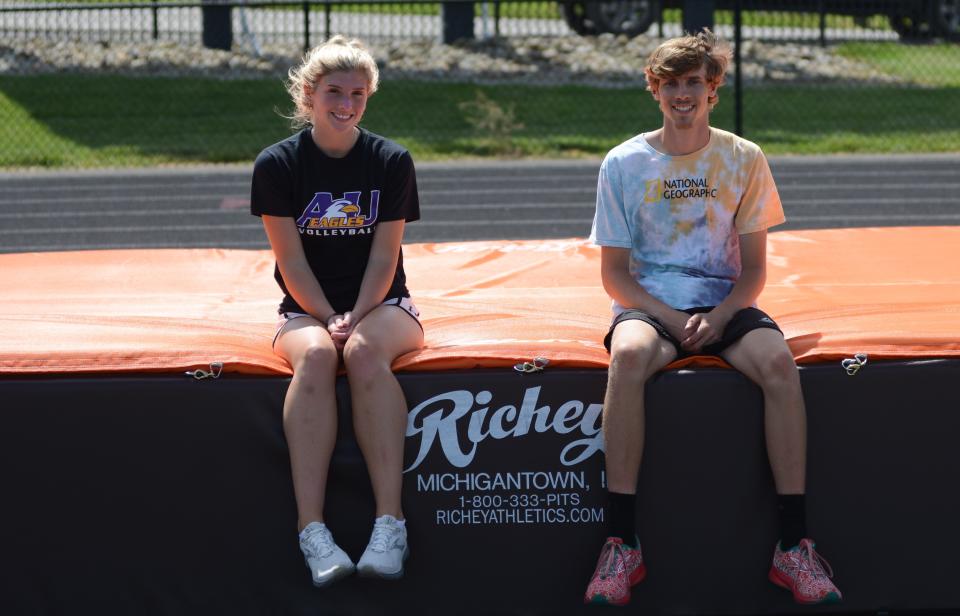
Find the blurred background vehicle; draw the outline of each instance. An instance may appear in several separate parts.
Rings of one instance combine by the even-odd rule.
[[[820,0],[744,2],[733,0],[713,0],[715,10],[734,10],[739,3],[744,10],[791,11],[845,15],[863,19],[876,14],[886,15],[891,27],[904,38],[917,39],[940,37],[950,40],[960,40],[960,0],[911,0],[874,2],[861,0]],[[662,12],[668,9],[685,8],[686,0],[636,0],[584,1],[568,0],[560,3],[565,20],[571,28],[581,35],[593,35],[607,33],[635,36],[647,32],[655,22],[663,23]]]

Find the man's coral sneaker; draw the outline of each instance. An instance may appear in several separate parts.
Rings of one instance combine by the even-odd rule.
[[[792,591],[796,603],[805,604],[835,603],[842,601],[842,595],[831,580],[833,573],[828,562],[814,550],[815,544],[811,539],[805,538],[796,546],[784,552],[779,544],[775,548],[772,565],[768,577],[772,583]]]

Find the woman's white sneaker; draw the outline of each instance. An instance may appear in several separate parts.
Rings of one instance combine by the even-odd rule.
[[[311,572],[313,584],[319,587],[324,587],[354,572],[355,566],[349,557],[334,541],[331,532],[322,522],[311,522],[299,534],[300,548],[304,555],[306,563]]]
[[[407,534],[404,522],[400,521],[389,515],[385,515],[376,519],[370,541],[365,551],[357,564],[357,571],[361,576],[394,579],[402,577],[404,571],[403,564],[409,553],[407,542]]]

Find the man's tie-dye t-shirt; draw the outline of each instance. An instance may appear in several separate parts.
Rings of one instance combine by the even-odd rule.
[[[779,196],[766,159],[757,145],[728,132],[711,127],[709,145],[690,155],[670,156],[654,150],[641,134],[612,149],[601,165],[598,183],[596,212],[590,238],[597,245],[631,249],[630,273],[647,292],[676,309],[718,305],[730,292],[741,271],[739,235],[760,231],[784,222],[785,218]],[[614,301],[614,315],[624,310]]]

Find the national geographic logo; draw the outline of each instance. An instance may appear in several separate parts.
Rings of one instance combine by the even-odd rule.
[[[660,200],[661,186],[661,179],[655,179],[653,180],[647,180],[644,199],[646,203],[654,203]]]
[[[645,203],[654,203],[661,200],[690,199],[716,198],[719,190],[715,187],[710,187],[705,178],[695,178],[659,179],[647,180],[644,199]]]

